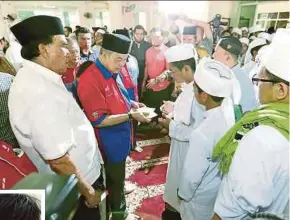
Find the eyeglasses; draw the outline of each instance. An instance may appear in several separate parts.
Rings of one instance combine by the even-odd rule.
[[[252,78],[252,82],[254,86],[255,85],[258,86],[259,82],[264,82],[277,83],[281,83],[281,81],[272,80],[268,79],[265,79],[257,78],[257,75],[256,75]]]

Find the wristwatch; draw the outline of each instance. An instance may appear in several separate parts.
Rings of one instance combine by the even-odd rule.
[[[128,113],[129,121],[133,121],[134,119],[132,115],[132,113]]]

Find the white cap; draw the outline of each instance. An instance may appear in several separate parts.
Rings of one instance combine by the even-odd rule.
[[[241,31],[244,31],[249,32],[249,29],[247,27],[243,27],[242,26]]]
[[[262,66],[261,65],[261,57],[265,55],[267,51],[267,48],[271,45],[266,45],[264,46],[259,50],[257,55],[255,59],[255,64],[251,71],[250,71],[249,75],[250,79],[252,79],[254,75],[258,74]]]
[[[242,34],[242,30],[236,27],[234,28],[233,29],[232,33],[236,33],[241,36]]]
[[[105,34],[105,31],[102,29],[98,29],[96,32],[96,33]]]
[[[250,34],[253,33],[260,32],[261,30],[261,32],[265,31],[264,27],[263,29],[261,25],[257,25],[249,28],[249,32]]]
[[[169,48],[165,51],[165,57],[167,62],[170,63],[180,61],[187,60],[191,58],[197,58],[197,53],[195,50],[194,46],[191,44],[178,44],[180,45],[176,45]]]
[[[248,45],[249,45],[249,39],[247,38],[241,38],[239,39],[241,43]]]
[[[275,37],[270,45],[266,50],[265,55],[261,56],[261,61],[267,70],[278,77],[289,82],[290,82],[290,31],[289,29],[279,28],[276,33]]]
[[[255,36],[252,36],[248,39],[253,40],[254,40],[258,37]]]
[[[231,69],[226,66],[218,61],[208,58],[204,58],[200,60],[198,65],[194,76],[194,80],[197,85],[205,92],[210,95],[218,97],[228,97],[233,96],[234,101],[235,105],[239,103],[241,96],[241,92],[240,85],[234,74]]]
[[[265,45],[267,44],[266,39],[262,38],[257,38],[253,40],[249,45],[250,52],[253,48],[260,46]]]
[[[271,42],[272,39],[270,34],[265,32],[260,33],[258,34],[258,38],[262,38],[267,40],[267,41]]]

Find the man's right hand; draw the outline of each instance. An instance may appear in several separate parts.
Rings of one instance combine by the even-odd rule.
[[[90,208],[97,208],[100,202],[101,202],[101,198],[102,192],[100,191],[96,191],[95,189],[94,193],[87,196],[86,197],[85,204]]]
[[[150,123],[151,119],[147,118],[146,116],[150,115],[149,114],[143,113],[141,113],[137,111],[131,113],[133,118],[137,121],[141,123]]]

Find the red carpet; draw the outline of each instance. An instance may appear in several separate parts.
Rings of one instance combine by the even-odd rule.
[[[161,214],[164,209],[164,203],[163,198],[164,186],[166,178],[166,172],[168,160],[169,146],[169,138],[157,132],[146,132],[137,136],[138,141],[137,144],[143,148],[143,152],[139,153],[135,152],[131,153],[130,157],[127,162],[126,175],[128,181],[137,185],[137,189],[132,193],[126,196],[127,204],[129,212],[132,212],[142,216],[143,220],[161,220]],[[143,171],[147,168],[149,168],[149,173],[147,174]]]

